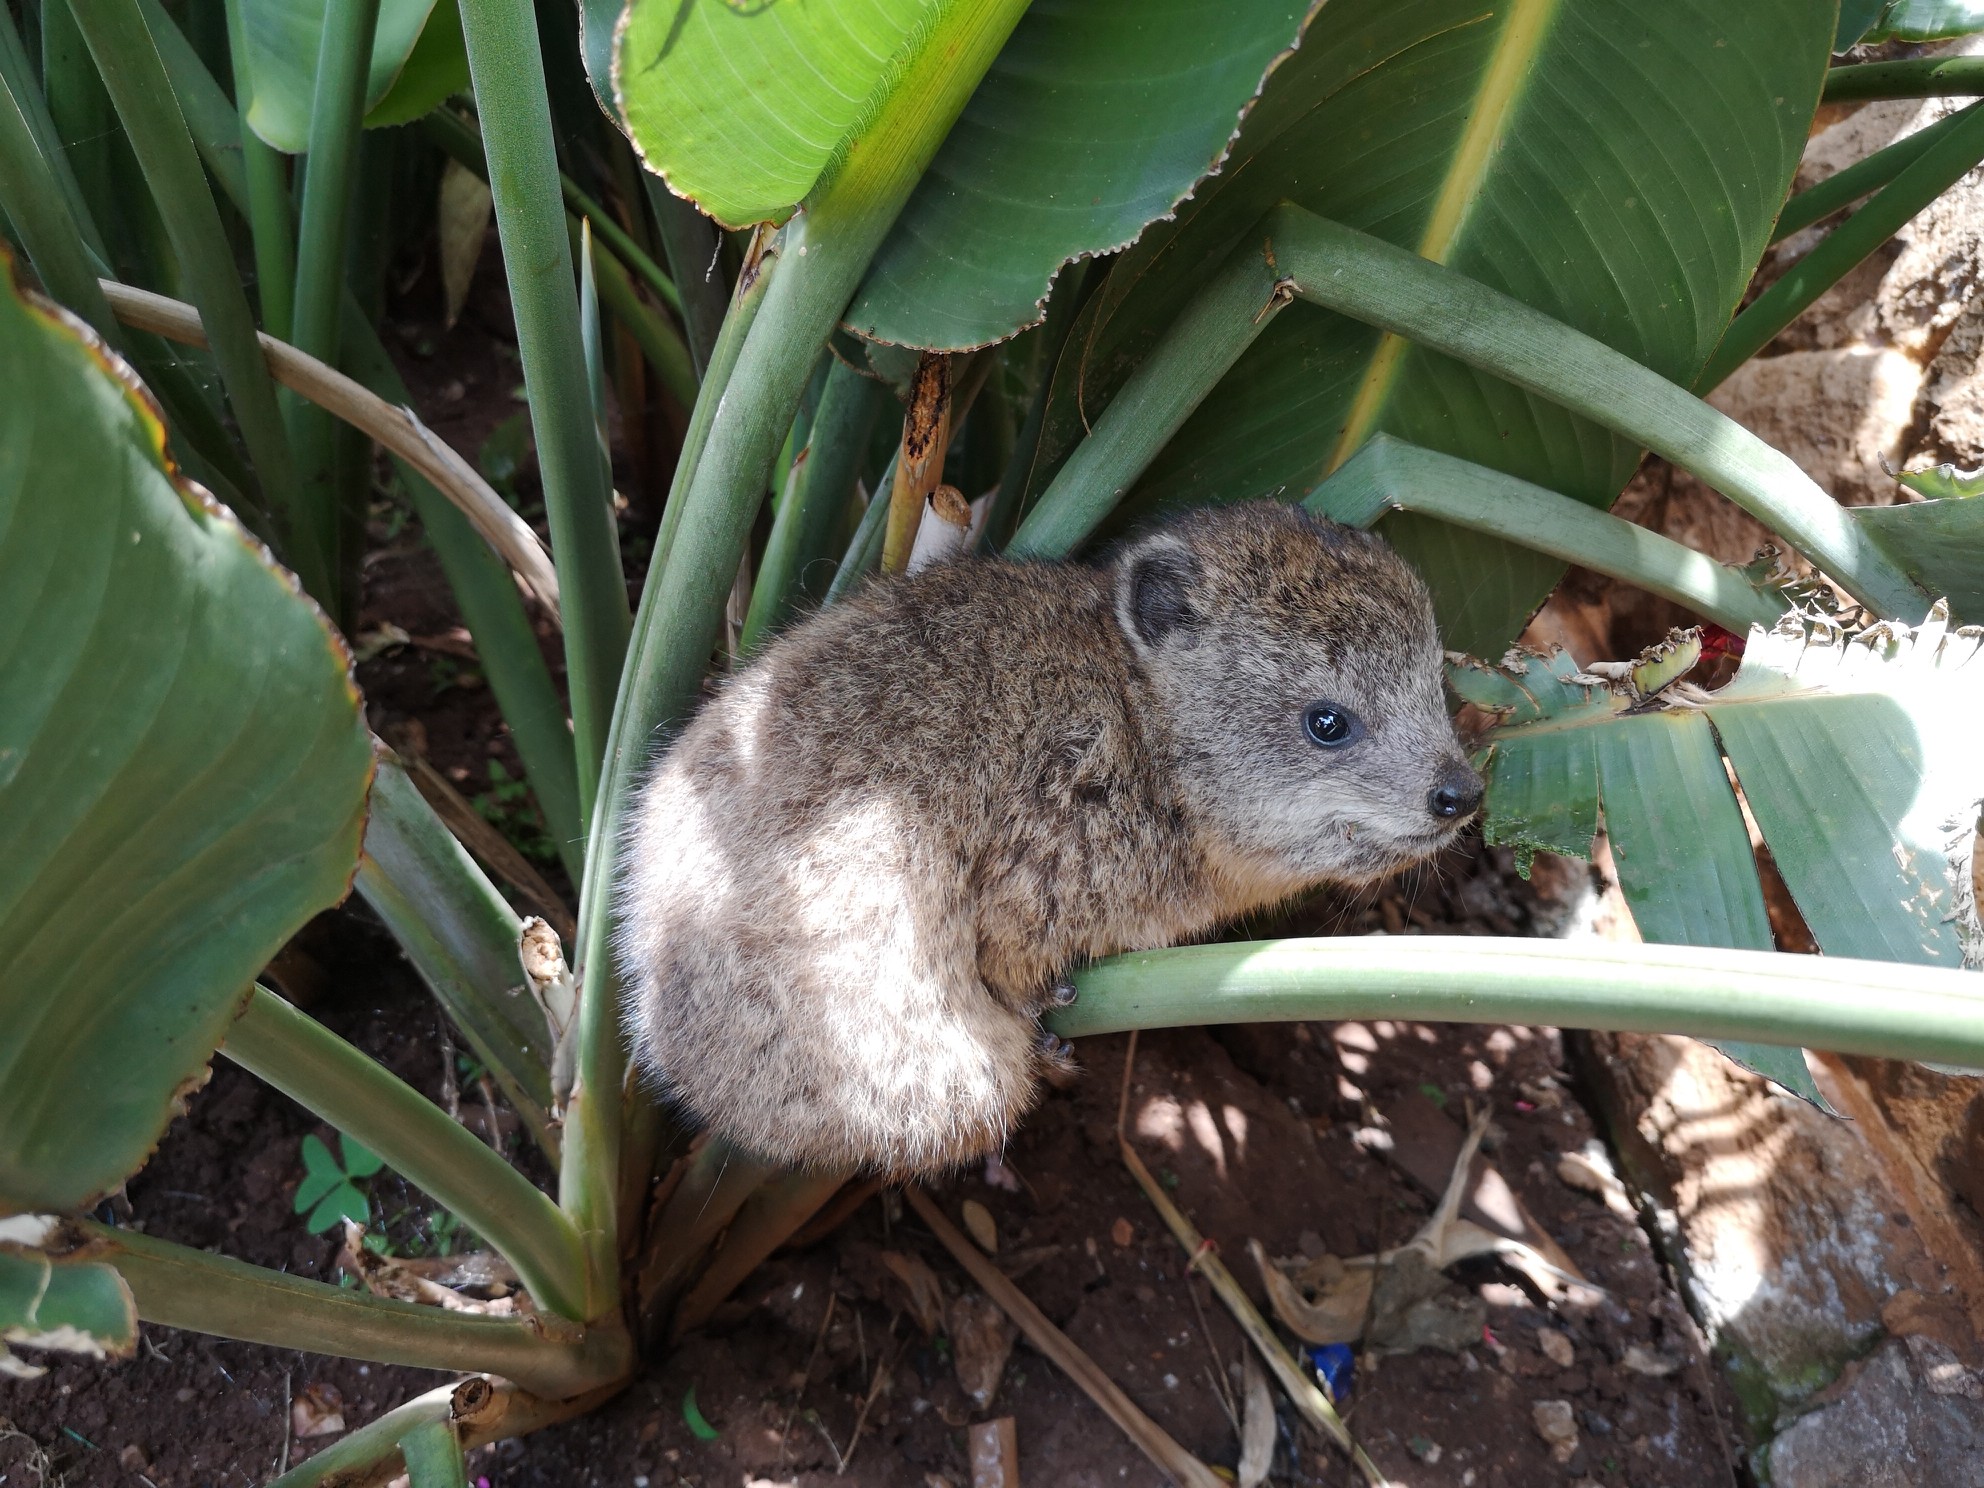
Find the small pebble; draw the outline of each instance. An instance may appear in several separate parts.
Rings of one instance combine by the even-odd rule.
[[[1578,1449],[1578,1432],[1574,1408],[1570,1402],[1562,1400],[1537,1401],[1532,1408],[1532,1420],[1536,1432],[1550,1447],[1553,1460],[1561,1465],[1568,1462]]]
[[[1538,1344],[1544,1355],[1559,1368],[1570,1368],[1574,1361],[1574,1348],[1568,1336],[1558,1330],[1546,1328],[1538,1330]]]

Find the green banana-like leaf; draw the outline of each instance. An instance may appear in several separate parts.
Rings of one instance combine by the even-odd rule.
[[[1321,0],[1234,0],[1211,6],[1196,0],[1035,0],[980,85],[886,240],[848,314],[846,323],[866,337],[928,349],[960,350],[1000,340],[1037,321],[1057,270],[1071,259],[1124,247],[1217,165],[1269,73],[1287,54]]]
[[[296,584],[222,507],[168,470],[159,416],[127,371],[73,319],[15,291],[10,276],[0,297],[0,942],[8,946],[8,972],[0,981],[0,1212],[77,1209],[140,1167],[185,1092],[195,1087],[257,970],[308,917],[342,898],[357,858],[372,757],[344,646]]]
[[[1827,954],[1959,966],[1976,942],[1975,912],[1968,895],[1968,849],[1984,793],[1984,755],[1974,744],[1984,720],[1984,630],[1950,630],[1942,606],[1916,631],[1881,625],[1852,638],[1829,624],[1790,617],[1773,630],[1752,629],[1738,676],[1718,693],[1702,694],[1651,667],[1614,678],[1581,674],[1563,653],[1453,669],[1455,690],[1502,720],[1484,739],[1488,839],[1516,847],[1520,859],[1538,849],[1586,856],[1602,810],[1624,895],[1646,940],[1664,943],[1766,950],[1773,943],[1749,836],[1728,774],[1732,769],[1788,888],[1823,951]],[[1730,1046],[1736,1058],[1804,1094],[1812,1094],[1802,1063],[1758,1046]]]
[[[1984,501],[1963,488],[1979,484],[1984,472],[1941,474],[1952,470],[1947,465],[1936,471],[1902,477],[1904,483],[1925,494],[1933,491],[1942,498],[1882,507],[1855,508],[1853,514],[1880,547],[1887,551],[1926,592],[1946,595],[1956,618],[1966,623],[1984,622]]]
[[[1224,167],[1119,260],[1080,318],[1055,373],[1048,424],[1028,486],[1036,493],[1160,335],[1271,207],[1284,199],[1410,248],[1534,306],[1686,385],[1716,345],[1766,242],[1801,152],[1832,42],[1836,8],[1826,0],[1766,0],[1738,7],[1697,0],[1649,6],[1625,0],[1330,0],[1248,115]],[[1499,469],[1597,506],[1609,506],[1637,464],[1637,449],[1539,398],[1341,317],[1295,308],[1278,316],[1168,445],[1128,499],[1122,520],[1184,505],[1278,492],[1297,500],[1378,431]],[[1449,645],[1497,656],[1562,571],[1560,562],[1406,514],[1385,520],[1384,529],[1430,579]]]
[[[366,128],[378,128],[414,122],[456,94],[469,92],[471,81],[458,0],[437,0],[414,45],[385,94],[372,103],[363,121]]]
[[[251,128],[272,147],[293,154],[307,150],[316,71],[327,0],[240,0],[252,97],[245,117]],[[454,10],[453,4],[437,5],[436,0],[380,0],[365,101],[368,111],[382,104],[395,89],[434,13]],[[466,77],[459,14],[442,15],[419,71],[392,114],[375,122],[392,123],[419,116],[406,111],[421,93],[430,93],[446,77]],[[458,72],[446,73],[441,64],[451,48],[463,58]],[[447,95],[443,93],[428,101],[428,108]]]
[[[97,1262],[57,1260],[22,1242],[51,1228],[42,1216],[23,1216],[0,1224],[0,1378],[30,1379],[45,1373],[45,1368],[17,1359],[5,1345],[54,1350],[99,1359],[129,1357],[136,1350],[137,1324],[132,1293],[114,1268]]]
[[[1889,0],[1880,10],[1879,16],[1862,34],[1861,39],[1871,42],[1893,40],[1920,41],[1955,37],[1984,31],[1984,5],[1972,0]]]
[[[630,0],[613,48],[610,90],[625,126],[650,167],[674,189],[730,228],[783,219],[805,198],[870,112],[870,100],[889,81],[895,55],[942,12],[972,0],[837,0],[833,3],[729,3],[713,0]],[[589,59],[596,64],[598,27],[588,15]]]
[[[1883,15],[1887,0],[1842,0],[1833,49],[1836,54],[1843,53],[1859,42]]]

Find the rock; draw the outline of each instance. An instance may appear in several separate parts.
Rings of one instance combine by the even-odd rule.
[[[1984,1403],[1961,1393],[1937,1394],[1917,1370],[1907,1343],[1890,1339],[1869,1358],[1837,1399],[1787,1426],[1768,1447],[1768,1461],[1773,1488],[1984,1488]]]
[[[1560,1369],[1569,1369],[1574,1361],[1574,1348],[1568,1336],[1556,1329],[1544,1328],[1538,1330],[1538,1344],[1543,1354]]]
[[[1601,1066],[1595,1073],[1631,1180],[1657,1201],[1658,1218],[1692,1309],[1730,1369],[1751,1424],[1764,1429],[1787,1406],[1802,1403],[1881,1337],[1883,1302],[1937,1272],[1913,1226],[1891,1222],[1897,1206],[1856,1123],[1837,1120],[1769,1087],[1706,1046],[1682,1038],[1595,1035]]]
[[[1562,1400],[1537,1401],[1532,1408],[1532,1421],[1537,1434],[1549,1445],[1553,1460],[1561,1465],[1568,1463],[1578,1450],[1579,1439],[1574,1408],[1570,1402]]]
[[[1652,1377],[1663,1377],[1677,1372],[1682,1366],[1682,1361],[1671,1358],[1639,1344],[1633,1344],[1626,1348],[1621,1360],[1623,1366],[1635,1373]]]
[[[950,1303],[948,1322],[957,1384],[981,1411],[987,1408],[995,1395],[1017,1338],[1017,1329],[1001,1308],[977,1293],[965,1293]]]
[[[1905,456],[1924,374],[1922,366],[1902,350],[1856,344],[1755,358],[1739,367],[1708,397],[1711,404],[1790,457],[1834,497],[1847,505],[1891,504],[1899,487],[1880,465],[1883,458],[1897,468]]]

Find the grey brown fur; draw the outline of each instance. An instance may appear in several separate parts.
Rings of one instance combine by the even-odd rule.
[[[1195,514],[1132,544],[1104,568],[970,560],[875,584],[794,629],[724,687],[679,738],[642,791],[626,852],[622,943],[639,1058],[680,1104],[741,1146],[790,1164],[928,1171],[995,1149],[1034,1099],[1042,1069],[1063,1057],[1037,1023],[1067,971],[1096,956],[1172,943],[1321,883],[1366,883],[1435,852],[1473,812],[1481,787],[1460,752],[1443,702],[1440,647],[1424,585],[1383,542],[1271,501]],[[1327,698],[1362,719],[1362,738],[1322,749],[1305,734],[1305,712]]]

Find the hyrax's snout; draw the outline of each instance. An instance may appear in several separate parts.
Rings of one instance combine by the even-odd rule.
[[[1434,817],[1444,820],[1455,821],[1472,815],[1479,806],[1484,795],[1484,784],[1480,777],[1463,759],[1450,760],[1440,778],[1428,793],[1428,807]]]

